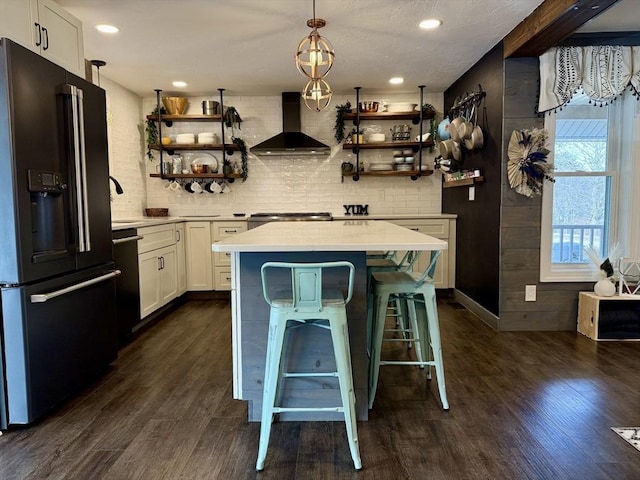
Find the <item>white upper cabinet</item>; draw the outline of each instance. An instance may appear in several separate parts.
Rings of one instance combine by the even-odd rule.
[[[84,78],[84,57],[82,23],[52,0],[0,0],[0,36],[9,38],[18,43],[32,50],[73,73]]]

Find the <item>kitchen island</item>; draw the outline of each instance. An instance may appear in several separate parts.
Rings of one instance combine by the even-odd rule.
[[[248,421],[260,421],[262,401],[262,386],[268,327],[269,308],[262,295],[260,268],[266,261],[317,262],[344,260],[352,262],[356,268],[353,297],[347,309],[358,420],[367,420],[368,360],[366,334],[366,252],[376,250],[447,250],[447,242],[388,222],[356,219],[330,222],[273,222],[212,244],[213,252],[232,252],[232,276],[231,297],[232,307],[233,379],[234,398],[248,401]],[[297,329],[290,335],[287,362],[288,368],[298,365],[306,369],[331,370],[334,366],[333,352],[328,331],[326,336],[314,329]],[[285,403],[289,406],[302,406],[321,403],[331,405],[339,401],[339,389],[333,379],[312,380],[308,379],[289,379],[282,392]],[[280,420],[342,420],[342,413],[283,413]],[[344,290],[346,285],[334,285]]]

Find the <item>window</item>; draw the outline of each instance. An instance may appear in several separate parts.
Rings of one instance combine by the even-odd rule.
[[[627,252],[632,241],[630,230],[633,167],[632,147],[634,128],[635,97],[628,94],[607,106],[593,107],[583,95],[576,95],[569,104],[555,114],[546,117],[545,126],[549,133],[550,157],[555,167],[555,183],[546,183],[543,190],[542,211],[540,281],[586,281],[597,280],[597,274],[584,251],[585,246],[590,245],[603,257],[607,256],[611,246],[620,241]]]

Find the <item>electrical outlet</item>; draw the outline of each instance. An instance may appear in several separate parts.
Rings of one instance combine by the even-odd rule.
[[[469,201],[474,201],[475,199],[475,188],[474,186],[470,186],[469,188],[468,197]]]
[[[525,288],[525,301],[528,302],[535,302],[536,300],[536,285],[526,285]]]

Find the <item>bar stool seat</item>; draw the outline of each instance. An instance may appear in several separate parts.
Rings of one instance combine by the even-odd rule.
[[[262,265],[261,272],[263,295],[270,307],[269,330],[266,355],[260,437],[256,470],[263,470],[267,453],[271,427],[275,414],[287,412],[343,412],[350,451],[356,470],[362,469],[358,445],[355,402],[347,321],[346,306],[353,294],[355,268],[351,262],[340,262],[306,263],[269,262]],[[336,364],[336,372],[286,372],[284,362],[286,337],[291,328],[312,326],[330,330]],[[341,405],[325,407],[286,407],[280,405],[279,392],[282,380],[294,377],[337,377],[340,391]],[[348,289],[346,299],[340,290],[323,288],[323,273],[329,269],[337,269],[338,274],[348,273]],[[292,289],[278,291],[272,298],[269,294],[269,281],[271,273],[281,282],[283,269],[287,275]]]
[[[373,296],[373,335],[371,349],[369,384],[369,408],[373,407],[378,384],[380,365],[415,365],[427,368],[427,378],[430,378],[430,366],[435,367],[440,397],[443,409],[448,410],[449,408],[446,392],[435,289],[433,282],[433,274],[440,251],[432,251],[430,264],[422,275],[406,271],[398,271],[376,272],[371,275],[371,289]],[[411,337],[400,340],[415,343],[417,360],[382,360],[381,355],[383,342],[399,340],[384,338],[388,302],[394,300],[399,302],[402,317],[409,320]]]

